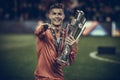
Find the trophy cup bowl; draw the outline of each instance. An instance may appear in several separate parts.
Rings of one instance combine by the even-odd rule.
[[[78,9],[75,15],[75,17],[74,15],[72,20],[71,20],[69,24],[70,24],[67,28],[66,26],[67,30],[67,35],[66,36],[72,35],[70,36],[74,37],[75,40],[78,40],[80,37],[82,33],[85,29],[85,26],[84,25],[86,21],[86,19],[84,15],[84,12],[79,10]],[[65,42],[64,48],[61,54],[57,59],[57,62],[63,66],[69,66],[70,65],[69,58],[69,54],[71,50],[71,46]]]

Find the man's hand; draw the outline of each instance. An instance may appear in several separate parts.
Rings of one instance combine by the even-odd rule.
[[[39,21],[37,26],[36,29],[36,30],[40,28],[41,27],[43,27],[45,30],[47,28],[51,28],[51,25],[48,23],[44,23],[43,21]]]
[[[66,38],[66,43],[72,47],[74,47],[75,43],[77,43],[79,42],[75,40],[73,36],[72,37],[71,35]]]

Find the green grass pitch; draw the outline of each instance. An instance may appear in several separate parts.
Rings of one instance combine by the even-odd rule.
[[[63,68],[65,80],[120,80],[120,64],[111,63],[97,60],[95,59],[93,59],[89,56],[90,52],[95,51],[96,51],[98,46],[115,46],[117,50],[115,51],[118,52],[114,55],[110,55],[107,57],[107,55],[102,55],[102,57],[104,57],[115,59],[119,61],[120,61],[120,38],[104,37],[81,37],[78,46],[78,50],[77,55],[75,60],[71,66],[65,67]],[[33,80],[34,78],[34,70],[36,66],[37,61],[36,52],[36,38],[34,35],[28,34],[11,34],[7,35],[0,35],[0,80]]]

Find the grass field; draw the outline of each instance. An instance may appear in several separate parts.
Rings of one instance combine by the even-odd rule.
[[[117,51],[116,55],[102,55],[102,57],[105,57],[118,60],[119,62],[120,60],[120,38],[104,37],[81,37],[80,42],[79,40],[78,51],[77,56],[72,66],[66,67],[63,68],[65,80],[120,80],[120,64],[111,63],[97,60],[95,59],[93,59],[89,56],[90,52],[95,51],[96,51],[98,46],[115,46],[117,50],[115,51]],[[37,60],[36,55],[36,48],[35,37],[34,35],[26,34],[17,34],[19,35],[14,34],[8,35],[0,35],[0,80],[33,80],[34,68],[35,70]]]

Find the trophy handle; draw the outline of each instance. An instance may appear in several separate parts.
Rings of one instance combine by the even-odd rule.
[[[77,35],[76,41],[78,41],[81,35],[86,28],[86,26],[83,26],[82,30],[81,31],[78,36]]]

